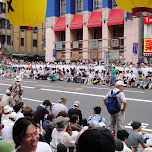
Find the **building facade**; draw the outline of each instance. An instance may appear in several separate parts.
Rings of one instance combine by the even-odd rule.
[[[39,26],[34,28],[30,31],[25,30],[21,30],[20,27],[13,26],[9,21],[7,18],[6,7],[5,1],[4,0],[0,0],[0,53],[1,51],[0,56],[1,60],[5,57],[6,59],[15,60],[30,60],[28,61],[43,59],[41,58],[45,56],[44,50],[45,48],[45,21]]]
[[[114,0],[52,0],[50,1],[48,0],[47,12],[46,17],[46,53],[45,60],[50,62],[51,61],[61,61],[65,60],[67,63],[73,61],[87,61],[85,62],[94,61],[104,61],[105,63],[110,62],[118,62],[118,61],[122,63],[126,62],[130,62],[137,63],[139,58],[144,54],[142,54],[143,42],[143,19],[139,18],[131,17],[129,13],[125,12],[119,8]],[[138,47],[134,47],[135,43]]]

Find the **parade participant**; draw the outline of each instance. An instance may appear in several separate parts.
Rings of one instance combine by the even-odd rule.
[[[118,100],[120,108],[120,111],[119,112],[114,114],[110,114],[110,126],[109,124],[110,131],[114,133],[115,132],[115,128],[117,124],[117,130],[122,129],[124,128],[125,112],[127,104],[127,102],[125,96],[123,92],[124,88],[124,83],[121,81],[117,81],[116,84],[116,88],[113,90],[108,92],[108,93],[104,99],[104,103],[107,108],[108,104],[107,106],[108,99],[112,94],[113,91],[114,95],[115,93]]]
[[[15,81],[15,83],[14,83],[8,88],[12,94],[13,96],[13,98],[15,102],[15,104],[19,104],[17,103],[22,102],[23,87],[21,83],[22,80],[20,76],[16,76]]]
[[[6,105],[13,106],[13,101],[11,97],[11,93],[9,89],[7,89],[6,92],[6,94],[2,97],[1,104],[4,108]]]
[[[110,86],[111,86],[115,85],[116,77],[116,72],[115,65],[113,65],[111,73],[111,77]]]

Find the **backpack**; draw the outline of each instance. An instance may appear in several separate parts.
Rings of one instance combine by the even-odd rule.
[[[115,114],[119,112],[120,110],[120,106],[119,102],[117,98],[117,94],[121,92],[121,91],[116,92],[118,93],[113,93],[113,89],[111,92],[111,94],[108,98],[107,105],[107,109],[110,114]]]

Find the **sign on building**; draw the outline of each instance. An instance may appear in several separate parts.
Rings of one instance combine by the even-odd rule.
[[[62,42],[56,42],[56,50],[62,50],[63,49],[62,44]]]
[[[72,54],[72,59],[74,60],[78,60],[79,58],[79,51],[73,51]]]
[[[138,43],[133,43],[133,57],[136,58],[137,57],[138,49]]]
[[[111,47],[119,47],[119,39],[111,39]]]
[[[112,60],[118,60],[119,58],[119,50],[111,50],[109,54],[109,59]]]
[[[152,22],[152,16],[148,17],[145,17],[144,20],[144,24],[151,24]]]
[[[53,49],[53,60],[57,59],[56,58],[56,49]]]
[[[90,48],[98,48],[98,40],[90,40]]]
[[[90,56],[92,60],[93,60],[97,59],[98,53],[97,55],[97,51],[91,51],[91,55]]]
[[[73,48],[79,48],[79,44],[78,41],[73,41]]]
[[[60,51],[56,51],[56,59],[58,60],[62,59],[62,52]]]
[[[152,56],[152,38],[144,38],[144,45],[143,52],[144,56]]]

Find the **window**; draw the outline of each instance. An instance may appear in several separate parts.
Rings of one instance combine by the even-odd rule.
[[[124,37],[124,27],[122,26],[114,26],[113,29],[113,38],[122,37]]]
[[[9,46],[11,41],[9,40],[11,40],[11,36],[9,35],[7,35],[7,43]]]
[[[79,12],[83,11],[83,0],[76,0],[76,13]]]
[[[37,40],[33,40],[33,47],[37,47]]]
[[[33,33],[37,33],[38,29],[38,27],[34,27],[33,29]]]
[[[93,38],[96,39],[102,39],[102,28],[97,27],[95,28],[94,29]]]
[[[21,38],[21,46],[24,46],[24,38]]]
[[[5,13],[5,5],[7,4],[3,3],[0,3],[0,13]]]
[[[60,3],[61,3],[60,8],[61,6],[60,10],[61,14],[60,13],[61,16],[65,16],[66,12],[66,0],[61,0]]]
[[[116,0],[112,0],[112,4],[113,2],[112,6],[114,7],[118,6],[116,2]]]
[[[5,27],[5,21],[6,20],[2,19],[0,21],[1,25],[0,23],[0,29],[4,29]]]
[[[83,30],[77,30],[76,33],[76,40],[83,40]]]
[[[60,40],[61,41],[65,41],[65,31],[61,31]]]
[[[93,7],[94,5],[94,10],[98,9],[102,9],[102,0],[96,0],[92,1],[94,2]]]

